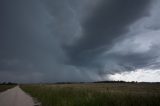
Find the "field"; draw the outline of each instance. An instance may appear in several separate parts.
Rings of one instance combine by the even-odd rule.
[[[0,85],[0,92],[2,92],[15,86],[16,85]]]
[[[110,83],[102,84],[104,83],[101,83],[97,84],[55,84],[51,85],[47,84],[39,85],[21,85],[21,88],[42,103],[42,106],[160,106],[160,84],[145,84],[120,83]]]

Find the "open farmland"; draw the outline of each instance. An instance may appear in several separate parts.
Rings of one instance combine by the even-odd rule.
[[[42,106],[160,106],[160,84],[141,84],[121,83],[108,83],[104,84],[99,83],[101,84],[57,84],[49,85],[45,84],[39,85],[21,85],[21,88],[32,96],[38,99],[38,101],[42,103]]]

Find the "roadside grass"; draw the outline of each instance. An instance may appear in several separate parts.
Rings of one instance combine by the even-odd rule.
[[[2,92],[15,86],[16,85],[0,85],[0,92]]]
[[[42,106],[160,106],[160,85],[158,84],[73,84],[51,85],[47,85],[43,84],[45,85],[21,85],[21,88],[32,96],[38,99],[42,104]]]

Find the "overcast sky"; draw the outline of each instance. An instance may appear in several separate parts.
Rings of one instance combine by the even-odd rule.
[[[160,81],[160,6],[160,0],[0,0],[0,82],[4,81],[27,82],[47,82],[70,81],[87,81],[110,80],[124,80],[147,81]]]

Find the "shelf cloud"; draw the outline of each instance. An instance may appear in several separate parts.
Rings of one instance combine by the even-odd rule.
[[[106,76],[114,74],[113,75],[125,72],[130,72],[138,70],[158,70],[160,67],[160,45],[160,22],[160,2],[157,0],[151,1],[153,0],[35,0],[37,1],[29,0],[1,0],[0,3],[0,75],[0,81],[30,82],[48,82],[71,81],[87,81],[108,80],[111,78]]]

